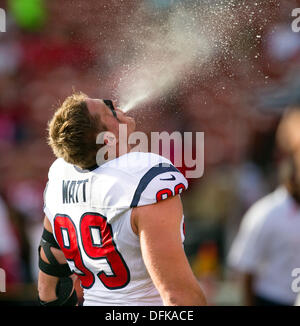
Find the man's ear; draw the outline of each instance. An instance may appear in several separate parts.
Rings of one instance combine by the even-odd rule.
[[[103,134],[103,143],[109,147],[112,147],[117,145],[118,141],[118,140],[114,133],[113,133],[109,131],[105,131]]]
[[[106,148],[111,149],[116,148],[117,144],[118,144],[118,140],[114,133],[113,133],[109,131],[103,131],[99,133],[96,138],[96,144],[97,144],[105,145]]]
[[[116,158],[117,156],[117,141],[115,136],[112,132],[108,131],[104,131],[97,135],[96,143],[104,145],[105,146],[101,146],[97,152],[96,157],[96,161],[98,165],[99,166],[106,162]]]

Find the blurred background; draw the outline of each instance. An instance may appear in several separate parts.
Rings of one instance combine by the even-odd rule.
[[[229,268],[227,259],[230,248],[246,211],[258,200],[274,190],[279,183],[278,166],[282,156],[276,144],[276,134],[279,123],[287,107],[300,105],[300,33],[292,32],[292,10],[300,6],[297,0],[255,1],[243,1],[243,6],[250,12],[249,6],[258,7],[255,16],[242,13],[239,19],[239,33],[231,40],[227,51],[214,58],[214,70],[202,76],[198,73],[180,86],[180,91],[170,92],[131,112],[136,118],[138,129],[146,132],[155,131],[201,131],[205,133],[205,174],[199,179],[191,179],[189,189],[183,196],[186,226],[185,248],[193,270],[204,288],[211,305],[244,305],[242,285],[235,272]],[[142,2],[149,13],[149,17],[154,20],[181,1],[161,0],[103,0],[99,1],[69,0],[0,0],[0,7],[6,10],[6,33],[0,33],[0,265],[6,272],[6,293],[0,293],[0,304],[36,305],[37,249],[42,231],[43,213],[43,193],[47,178],[48,169],[55,158],[46,143],[47,131],[47,122],[60,102],[75,90],[79,90],[93,97],[112,98],[118,102],[113,89],[120,79],[122,64],[115,63],[117,59],[130,57],[132,49],[126,46],[121,47],[120,26],[125,26]],[[297,124],[293,130],[297,133]]]

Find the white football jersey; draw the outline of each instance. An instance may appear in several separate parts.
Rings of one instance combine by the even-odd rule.
[[[130,218],[133,207],[152,204],[178,194],[187,189],[188,183],[184,176],[172,165],[170,161],[158,155],[150,153],[132,152],[110,161],[91,171],[80,169],[58,158],[49,169],[48,182],[44,195],[44,211],[51,223],[54,235],[67,260],[70,267],[80,278],[84,293],[84,305],[163,305],[162,300],[149,275],[142,258],[139,237],[132,231]],[[181,230],[182,240],[184,242],[184,222],[182,218]]]

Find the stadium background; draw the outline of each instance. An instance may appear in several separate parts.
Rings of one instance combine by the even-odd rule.
[[[234,41],[240,45],[235,56],[230,58],[219,57],[217,71],[203,80],[187,84],[180,94],[153,102],[145,108],[134,112],[138,122],[138,128],[145,131],[205,131],[205,169],[203,178],[190,180],[190,187],[183,197],[186,220],[186,251],[194,271],[205,288],[210,304],[217,305],[241,305],[240,288],[234,274],[228,269],[226,258],[231,243],[244,213],[252,203],[274,189],[278,181],[276,166],[277,160],[274,135],[283,110],[288,106],[299,102],[300,33],[293,33],[291,29],[291,10],[299,6],[296,0],[261,1],[262,14],[249,25],[241,25],[245,31]],[[126,16],[132,14],[140,1],[103,0],[99,1],[17,0],[0,1],[0,7],[7,11],[7,31],[0,34],[0,193],[8,211],[14,246],[6,254],[0,249],[0,265],[7,273],[6,293],[0,293],[0,304],[9,303],[32,306],[36,301],[37,250],[43,218],[43,192],[47,177],[47,171],[54,157],[46,142],[46,127],[56,105],[75,89],[83,91],[93,97],[99,97],[99,93],[110,95],[111,88],[119,77],[111,59],[114,54],[114,44],[119,42],[117,24]],[[163,10],[177,1],[142,0],[148,2],[149,10]]]

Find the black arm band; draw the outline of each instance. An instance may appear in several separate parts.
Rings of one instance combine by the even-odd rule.
[[[51,244],[51,246],[55,248],[60,249],[60,248],[52,233],[47,230],[44,228],[43,230],[42,239],[50,244]]]
[[[66,277],[71,275],[72,273],[67,263],[63,264],[59,264],[56,259],[51,250],[51,246],[57,249],[61,249],[60,248],[55,239],[52,233],[44,229],[41,240],[40,245],[38,249],[39,253],[39,266],[40,270],[49,275],[59,277]],[[46,261],[42,260],[40,252],[41,248],[43,248],[45,255],[50,263],[51,264],[44,262]]]

